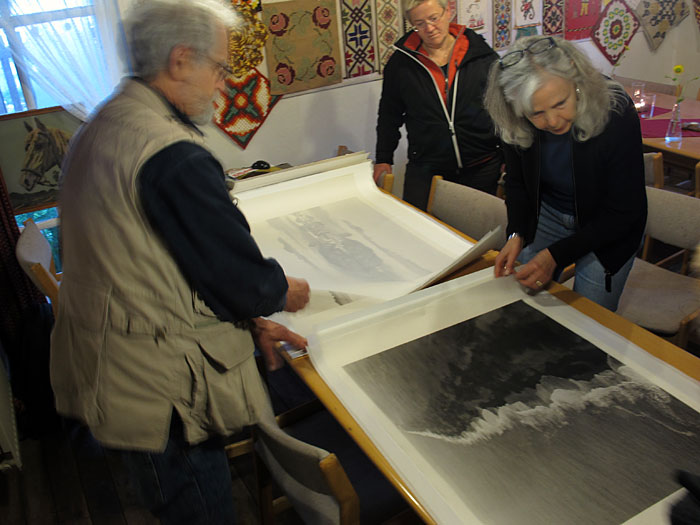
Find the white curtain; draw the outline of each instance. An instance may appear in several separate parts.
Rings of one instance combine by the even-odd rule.
[[[1,22],[12,48],[14,60],[30,77],[31,81],[39,85],[61,105],[80,119],[85,120],[92,110],[113,91],[126,70],[117,51],[122,47],[124,39],[117,0],[9,0],[9,16],[3,16]],[[70,18],[64,18],[66,13],[71,14]]]

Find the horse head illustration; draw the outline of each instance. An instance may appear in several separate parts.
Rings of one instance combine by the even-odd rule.
[[[60,168],[63,157],[68,147],[68,143],[70,138],[69,134],[57,128],[48,127],[42,123],[40,118],[34,117],[36,128],[34,128],[25,120],[24,125],[28,132],[24,142],[25,156],[21,171],[20,184],[30,192],[38,184],[43,186],[58,187],[58,172],[48,173],[55,166]]]

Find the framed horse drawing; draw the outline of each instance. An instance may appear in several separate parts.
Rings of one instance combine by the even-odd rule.
[[[70,138],[80,125],[81,121],[60,107],[48,108],[0,116],[0,174],[4,180],[15,214],[38,210],[56,205],[63,158],[67,150]]]

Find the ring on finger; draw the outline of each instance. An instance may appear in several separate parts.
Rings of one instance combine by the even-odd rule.
[[[535,283],[539,288],[543,287],[543,283],[541,281],[537,280],[536,279]]]

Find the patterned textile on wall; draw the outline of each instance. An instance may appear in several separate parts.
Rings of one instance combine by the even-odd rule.
[[[531,26],[529,27],[517,28],[516,33],[515,40],[529,36],[533,36],[538,34],[538,30],[537,26]]]
[[[670,29],[680,24],[683,19],[689,14],[689,10],[684,0],[641,0],[634,10],[651,50],[657,49]]]
[[[599,49],[612,65],[617,64],[629,43],[639,28],[639,23],[633,13],[628,7],[624,0],[612,0],[604,9],[602,15],[593,30],[592,39]]]
[[[228,61],[234,76],[244,76],[253,68],[259,66],[263,61],[263,55],[262,50],[265,42],[269,36],[267,28],[259,19],[258,12],[254,6],[253,2],[247,3],[243,0],[233,0],[234,5],[241,16],[244,22],[229,31],[229,57]]]
[[[292,0],[283,2],[263,4],[263,22],[267,25],[270,35],[265,45],[272,94],[278,95],[302,91],[338,83],[342,81],[341,75],[339,42],[337,26],[337,13],[335,1],[330,0]]]
[[[378,46],[379,70],[381,72],[394,51],[393,46],[394,42],[398,40],[402,34],[403,27],[400,0],[376,0],[376,30]]]
[[[345,63],[345,78],[351,78],[370,74],[378,71],[373,33],[372,8],[371,0],[342,0],[341,4]]]
[[[564,8],[564,0],[543,0],[543,35],[560,36],[563,34]]]
[[[250,7],[253,11],[258,12],[262,12],[262,4],[261,0],[232,0],[232,4],[237,5],[246,5]]]
[[[486,29],[487,15],[489,7],[489,0],[465,0],[459,4],[457,22],[477,32],[480,32]]]
[[[498,51],[507,48],[511,42],[512,19],[511,0],[493,0],[493,49]]]
[[[513,6],[514,28],[517,29],[535,27],[539,26],[542,22],[542,3],[538,0],[513,0]],[[517,34],[522,34],[519,30]],[[530,34],[536,34],[536,32],[534,33],[530,32]]]
[[[270,81],[256,69],[252,69],[248,74],[240,78],[230,76],[225,79],[226,86],[225,93],[220,92],[214,102],[216,109],[214,116],[215,124],[232,138],[241,148],[245,149],[265,120],[281,96],[270,94]]]
[[[700,28],[700,0],[693,0],[694,13],[695,15],[696,22]]]
[[[592,30],[597,21],[600,16],[601,8],[601,0],[565,0],[565,18],[564,35],[567,40],[579,40],[591,37]]]

